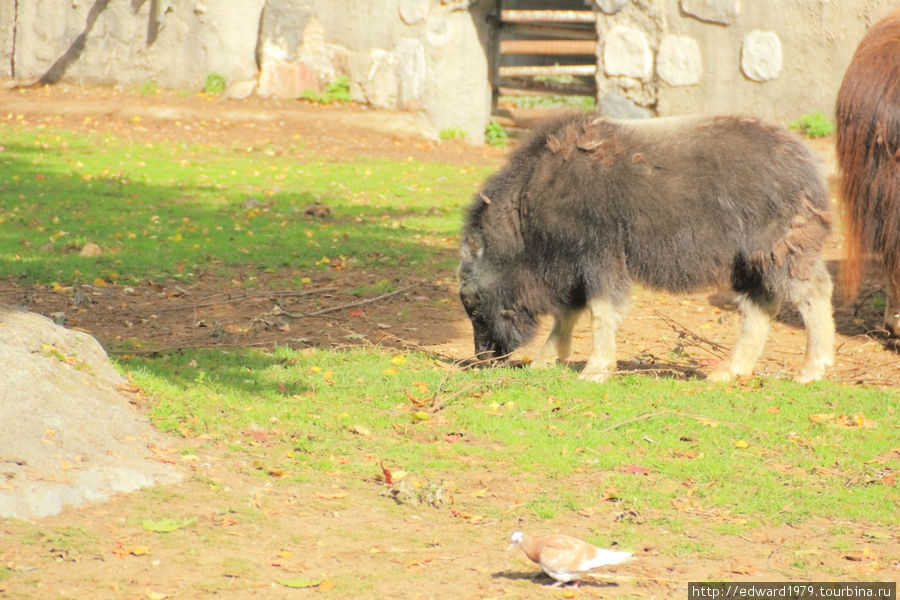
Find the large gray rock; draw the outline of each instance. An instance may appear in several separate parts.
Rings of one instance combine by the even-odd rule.
[[[153,485],[171,483],[184,477],[174,466],[157,461],[148,447],[166,447],[165,441],[129,403],[121,389],[127,382],[113,369],[99,343],[89,335],[60,327],[45,317],[0,306],[0,364],[5,369],[0,389],[0,518],[32,518],[58,514],[64,507],[108,500],[110,496]]]

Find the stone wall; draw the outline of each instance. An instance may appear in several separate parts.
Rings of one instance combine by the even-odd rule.
[[[10,73],[18,79],[51,83],[64,79],[89,82],[133,84],[153,80],[166,87],[198,88],[210,72],[217,72],[234,82],[256,78],[255,52],[260,14],[266,0],[243,0],[232,2],[194,0],[21,0],[14,3],[0,2],[6,9],[0,11],[0,31],[13,32],[0,35],[6,47],[0,54],[10,53]]]
[[[756,114],[783,123],[817,110],[832,116],[835,97],[844,72],[864,31],[897,4],[892,0],[843,1],[839,0],[594,0],[598,16],[598,98],[601,109],[620,116],[639,116],[729,112]]]
[[[489,34],[487,11],[491,2],[466,0],[379,0],[373,3],[354,0],[267,0],[262,21],[258,56],[260,67],[260,96],[296,97],[303,86],[323,87],[339,75],[348,75],[353,99],[381,108],[421,111],[429,118],[432,136],[449,127],[462,130],[470,141],[481,142],[490,116],[491,96],[486,48]]]
[[[485,1],[453,0],[31,0],[14,2],[0,0],[0,73],[22,81],[51,83],[62,80],[108,84],[139,85],[150,80],[169,88],[200,89],[209,73],[223,74],[229,84],[228,94],[240,97],[256,92],[261,96],[295,98],[308,88],[318,92],[340,75],[349,76],[353,98],[379,107],[418,111],[427,115],[427,135],[437,136],[442,129],[458,128],[473,142],[481,142],[490,114],[490,88],[485,50],[487,31]]]
[[[151,80],[166,88],[200,89],[210,73],[225,75],[231,96],[241,97],[254,93],[269,97],[294,98],[308,88],[319,91],[339,76],[348,76],[352,98],[378,107],[416,111],[426,117],[428,136],[452,127],[463,131],[470,141],[480,142],[490,116],[489,43],[492,32],[487,20],[495,0],[26,0],[0,0],[0,73],[25,82],[65,80],[136,86]],[[597,13],[598,47],[598,106],[616,117],[721,112],[757,114],[783,123],[814,110],[831,114],[841,76],[865,30],[896,3],[891,0],[583,0]],[[553,3],[529,0],[528,6],[552,8]]]

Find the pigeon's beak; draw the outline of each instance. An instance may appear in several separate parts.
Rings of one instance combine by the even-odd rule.
[[[518,547],[518,544],[514,543],[510,543],[507,547],[507,551],[510,551]]]

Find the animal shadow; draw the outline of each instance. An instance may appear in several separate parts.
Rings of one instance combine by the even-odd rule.
[[[520,581],[518,580],[530,581],[536,585],[540,585],[546,587],[552,586],[557,587],[573,587],[575,583],[556,585],[558,582],[541,571],[529,571],[525,572],[509,570],[494,572],[491,576],[494,580],[504,579],[512,581]],[[589,586],[596,587],[618,587],[617,582],[597,580],[586,578],[579,581],[579,587]]]

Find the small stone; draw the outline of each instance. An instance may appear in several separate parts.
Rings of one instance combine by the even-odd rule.
[[[254,79],[234,82],[228,85],[225,92],[225,97],[230,99],[243,100],[253,94],[257,87],[257,83]]]
[[[87,242],[81,249],[79,252],[79,256],[92,257],[97,257],[102,255],[102,251],[101,247],[97,244],[92,242]]]
[[[623,8],[627,4],[628,0],[595,0],[596,5],[606,14],[614,14]]]

